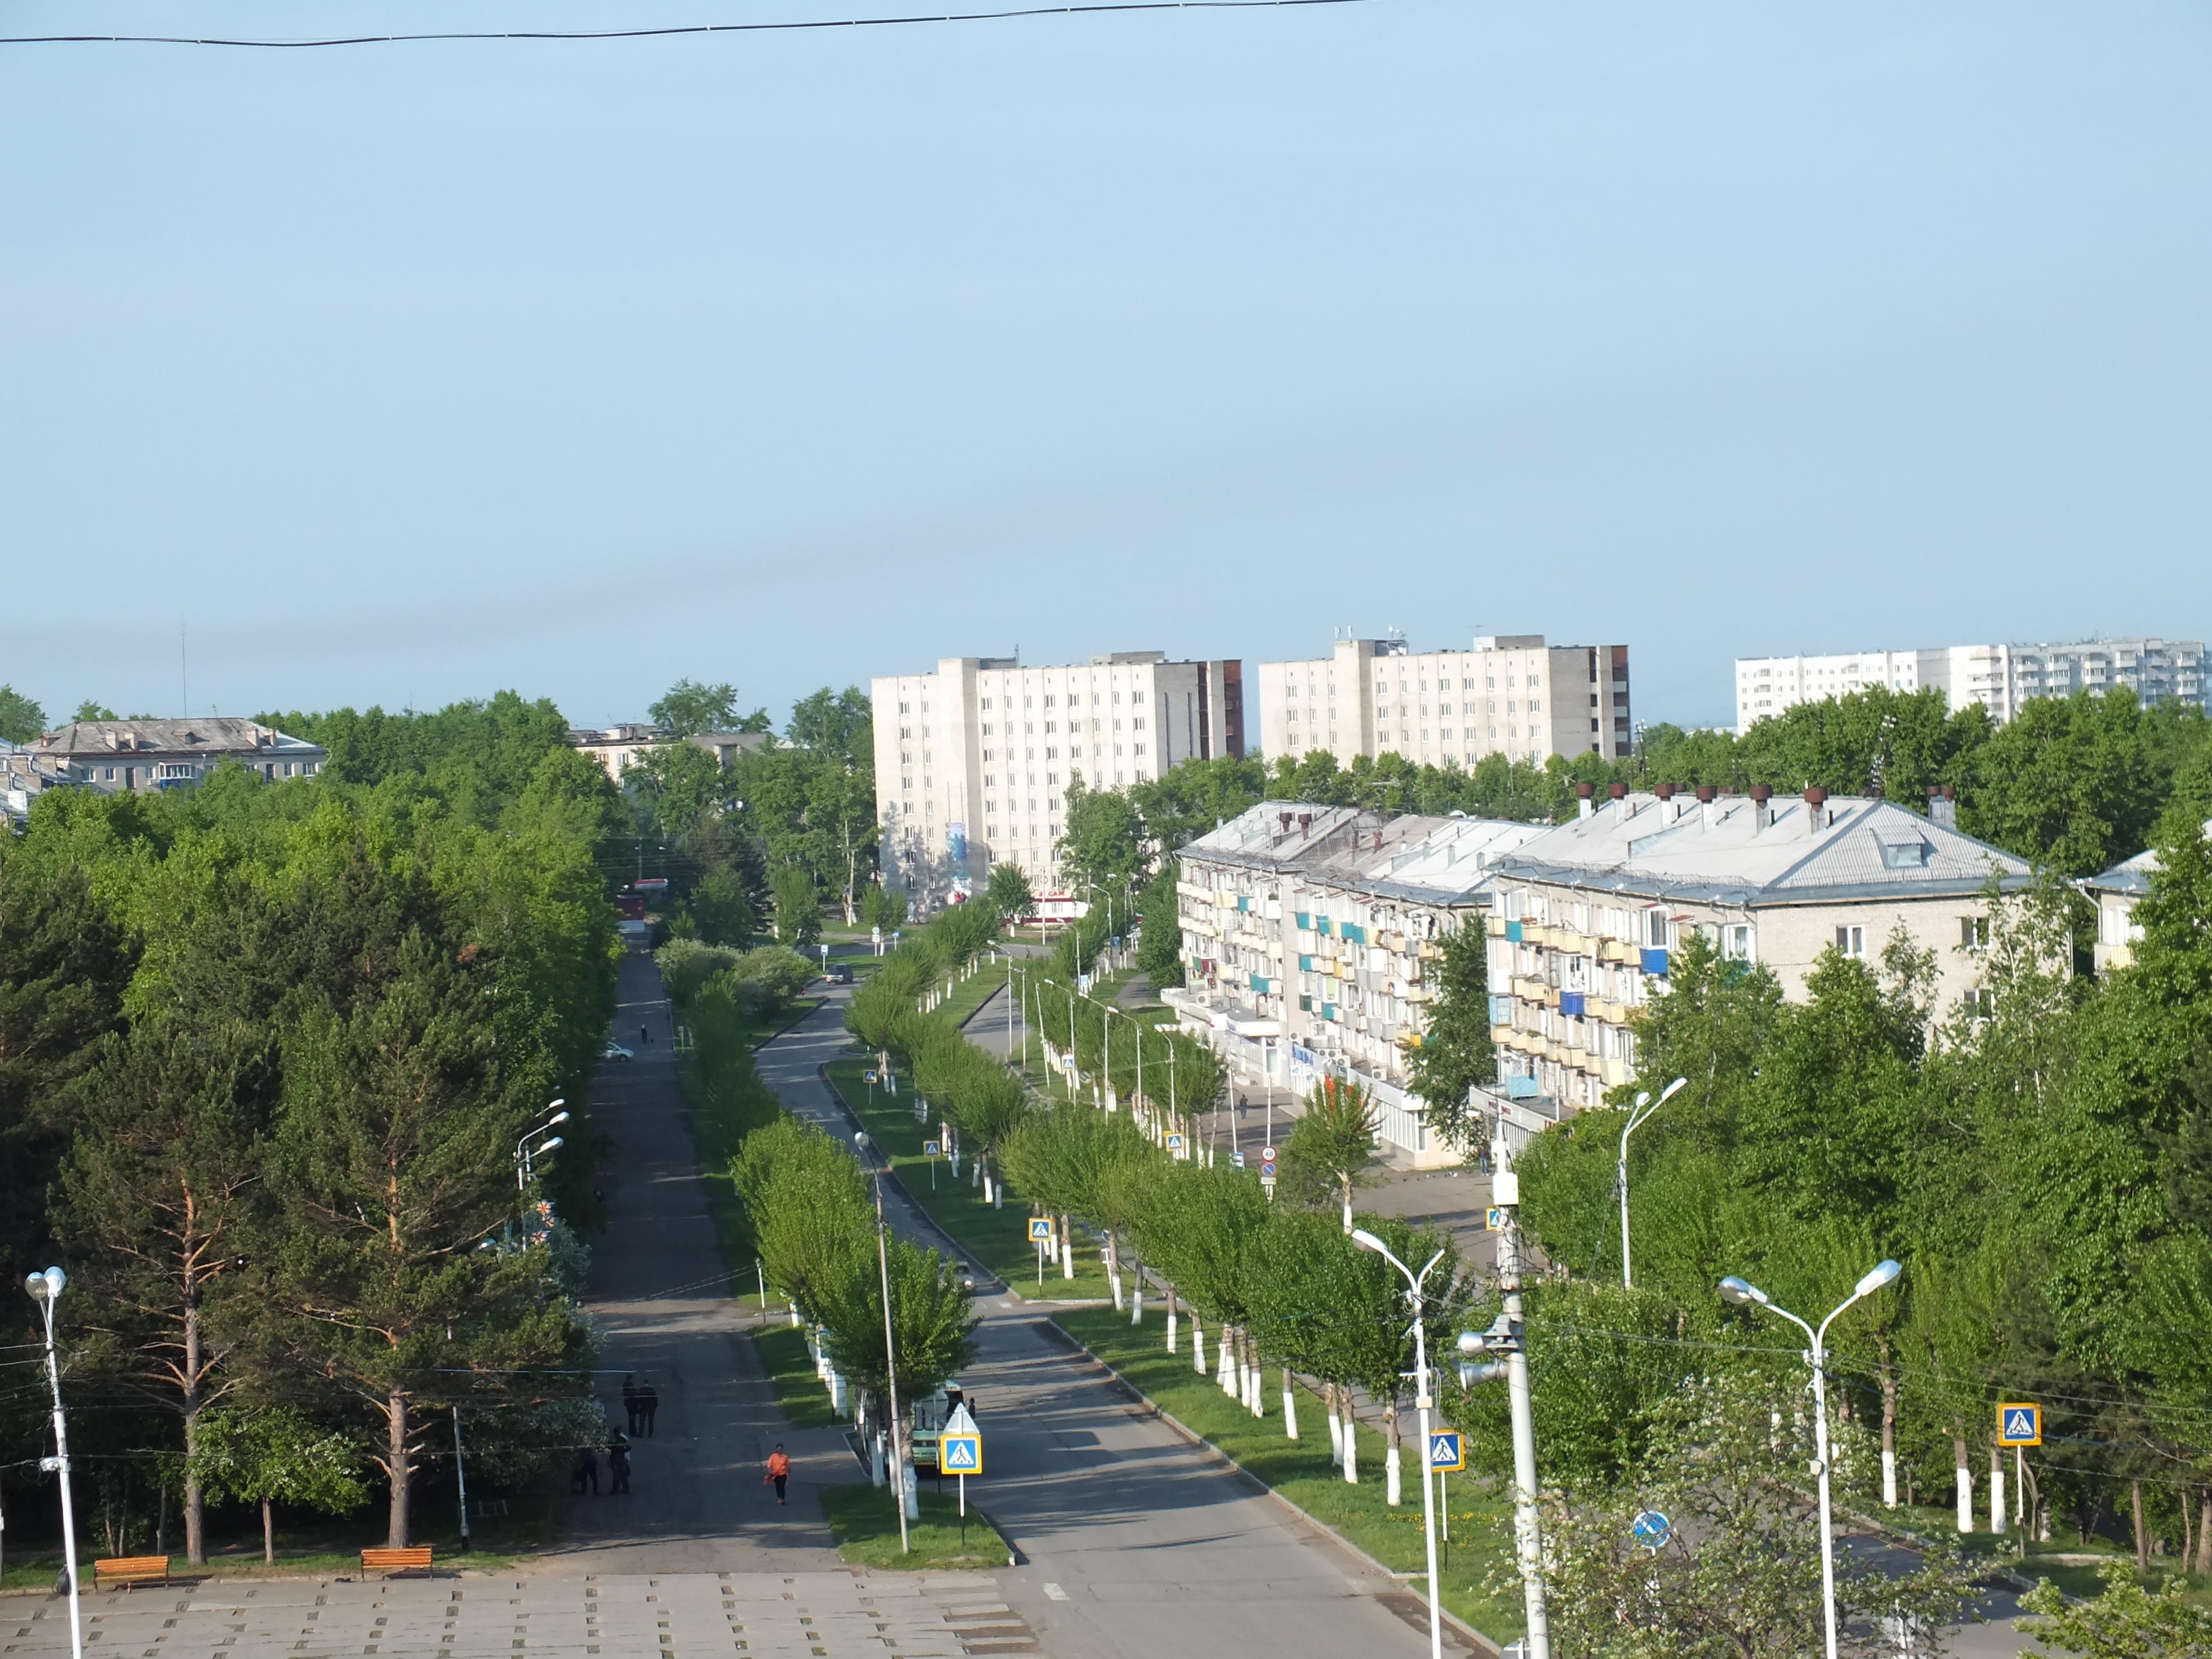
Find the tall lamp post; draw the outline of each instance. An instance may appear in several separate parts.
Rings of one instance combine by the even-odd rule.
[[[1666,1086],[1655,1103],[1647,1091],[1639,1092],[1621,1135],[1617,1174],[1623,1256],[1624,1288],[1632,1287],[1632,1273],[1631,1263],[1627,1150],[1630,1135],[1687,1084],[1686,1077],[1679,1077]]]
[[[46,1353],[52,1394],[56,1456],[40,1460],[41,1468],[58,1473],[66,1572],[70,1592],[70,1612],[73,1659],[82,1659],[83,1649],[70,1462],[66,1441],[65,1420],[58,1384],[58,1370],[54,1336],[55,1305],[67,1281],[65,1273],[58,1267],[26,1276],[25,1289],[40,1305],[44,1319]]]
[[[880,1181],[881,1165],[878,1162],[871,1170],[877,1214],[877,1228],[886,1340],[886,1372],[892,1481],[898,1515],[902,1553],[911,1553],[906,1504],[908,1467],[902,1452],[896,1380],[895,1350],[888,1271],[887,1236]],[[872,1144],[866,1132],[857,1132],[854,1139],[866,1158]]]
[[[1772,1303],[1767,1293],[1734,1274],[1721,1280],[1718,1291],[1725,1300],[1738,1305],[1756,1305],[1785,1318],[1805,1332],[1811,1345],[1806,1357],[1813,1372],[1816,1401],[1816,1455],[1813,1468],[1818,1484],[1821,1553],[1823,1609],[1826,1659],[1837,1659],[1838,1647],[1833,1541],[1830,1500],[1830,1455],[1825,1393],[1826,1333],[1835,1319],[1858,1300],[1896,1280],[1903,1268],[1894,1259],[1885,1259],[1859,1280],[1851,1296],[1831,1312],[1816,1330],[1804,1320]]]
[[[529,1182],[534,1178],[534,1163],[537,1158],[564,1145],[562,1137],[553,1136],[533,1148],[529,1143],[557,1126],[569,1121],[570,1114],[562,1108],[566,1102],[557,1098],[547,1107],[548,1115],[517,1142],[514,1155],[519,1194],[526,1191]]]
[[[1351,1233],[1354,1243],[1381,1255],[1404,1276],[1413,1311],[1416,1346],[1417,1405],[1420,1437],[1419,1456],[1424,1490],[1424,1524],[1426,1550],[1431,1659],[1442,1659],[1441,1627],[1437,1584],[1437,1557],[1434,1493],[1429,1464],[1431,1413],[1433,1406],[1425,1350],[1425,1311],[1424,1285],[1427,1275],[1446,1255],[1440,1249],[1417,1274],[1398,1259],[1376,1236],[1362,1228]]]

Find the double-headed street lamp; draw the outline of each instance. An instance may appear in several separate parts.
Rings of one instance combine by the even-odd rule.
[[[1406,1278],[1413,1317],[1413,1333],[1416,1343],[1417,1407],[1420,1435],[1419,1464],[1424,1488],[1424,1523],[1426,1549],[1431,1659],[1442,1659],[1441,1626],[1437,1583],[1437,1557],[1434,1496],[1429,1463],[1431,1413],[1433,1406],[1425,1348],[1425,1304],[1423,1287],[1429,1273],[1443,1260],[1446,1250],[1439,1249],[1417,1274],[1394,1255],[1378,1237],[1361,1228],[1350,1235],[1358,1245],[1381,1255]]]
[[[66,1571],[70,1595],[70,1614],[73,1659],[82,1659],[83,1647],[72,1500],[70,1466],[66,1441],[65,1422],[58,1384],[58,1370],[54,1337],[55,1305],[67,1281],[65,1273],[58,1267],[26,1276],[25,1289],[40,1305],[44,1319],[46,1354],[52,1394],[56,1456],[40,1460],[40,1468],[58,1474]]]
[[[1828,1315],[1816,1330],[1805,1321],[1773,1303],[1765,1292],[1734,1274],[1720,1280],[1719,1293],[1732,1304],[1759,1306],[1790,1321],[1805,1332],[1811,1345],[1806,1356],[1813,1374],[1816,1402],[1815,1425],[1816,1455],[1812,1471],[1817,1477],[1821,1549],[1823,1609],[1826,1659],[1837,1659],[1838,1644],[1832,1528],[1830,1504],[1830,1454],[1825,1395],[1826,1332],[1838,1316],[1858,1300],[1896,1280],[1903,1268],[1894,1259],[1885,1259],[1859,1280],[1851,1296]]]
[[[571,1115],[564,1109],[565,1100],[556,1098],[546,1109],[549,1115],[518,1141],[513,1155],[519,1193],[525,1192],[530,1181],[534,1179],[534,1164],[537,1158],[557,1149],[564,1144],[562,1137],[552,1136],[532,1148],[530,1143],[556,1127],[568,1121]]]
[[[1621,1135],[1617,1174],[1623,1256],[1624,1288],[1632,1287],[1630,1246],[1627,1149],[1630,1134],[1686,1085],[1686,1077],[1679,1077],[1665,1087],[1656,1103],[1646,1091],[1638,1093]]]

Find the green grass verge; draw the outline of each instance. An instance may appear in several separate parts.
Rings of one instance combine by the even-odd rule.
[[[1002,1540],[972,1498],[968,1504],[964,1542],[957,1497],[924,1488],[919,1493],[920,1520],[908,1523],[908,1550],[902,1552],[895,1500],[890,1489],[862,1482],[823,1489],[820,1495],[826,1519],[843,1559],[851,1564],[882,1569],[968,1569],[1004,1566],[1009,1554]]]
[[[834,1427],[841,1421],[831,1406],[828,1390],[816,1373],[814,1362],[806,1345],[805,1331],[784,1322],[756,1328],[751,1337],[786,1419],[795,1428]]]
[[[1303,1391],[1299,1401],[1300,1440],[1290,1442],[1281,1431],[1279,1374],[1270,1366],[1267,1376],[1267,1417],[1256,1419],[1193,1370],[1184,1325],[1181,1353],[1165,1352],[1164,1316],[1149,1308],[1142,1328],[1109,1310],[1062,1310],[1054,1322],[1188,1428],[1201,1435],[1247,1471],[1395,1572],[1425,1571],[1423,1514],[1416,1458],[1419,1443],[1413,1415],[1408,1411],[1403,1423],[1404,1504],[1393,1510],[1385,1502],[1383,1436],[1362,1425],[1358,1432],[1358,1485],[1348,1485],[1329,1459],[1329,1442],[1319,1399]],[[1493,1566],[1513,1557],[1510,1504],[1493,1483],[1470,1474],[1449,1477],[1445,1494],[1449,1541],[1439,1548],[1439,1592],[1443,1604],[1454,1613],[1499,1642],[1517,1638],[1524,1628],[1519,1600],[1493,1600],[1481,1585]]]
[[[1028,1238],[1029,1206],[1011,1194],[1004,1208],[994,1209],[983,1201],[981,1187],[969,1185],[970,1165],[965,1159],[957,1181],[945,1160],[926,1158],[921,1149],[926,1136],[935,1136],[939,1123],[917,1124],[912,1109],[914,1097],[903,1084],[896,1097],[866,1085],[862,1074],[874,1065],[872,1057],[855,1056],[830,1062],[829,1079],[890,1161],[907,1191],[945,1231],[959,1243],[970,1262],[994,1273],[1018,1293],[1031,1299],[1077,1300],[1106,1297],[1109,1287],[1097,1249],[1079,1233],[1076,1242],[1076,1278],[1066,1280],[1051,1262],[1045,1267],[1042,1288],[1038,1289],[1036,1251]]]
[[[2011,1553],[2018,1535],[2005,1537],[1979,1530],[1960,1535],[1955,1529],[1955,1510],[1948,1505],[1901,1505],[1893,1511],[1867,1507],[1860,1514],[1921,1537],[1949,1539],[1968,1559],[1992,1560],[2028,1581],[2048,1577],[2063,1593],[2081,1599],[2096,1599],[2105,1589],[2095,1565],[2075,1561],[2052,1561],[2048,1555],[2085,1556],[2133,1560],[2132,1545],[2100,1535],[2081,1543],[2066,1527],[2053,1527],[2057,1534],[2051,1541],[2029,1543],[2026,1555]],[[2212,1604],[2212,1577],[2183,1571],[2172,1557],[2153,1557],[2150,1573],[2137,1577],[2147,1588],[2158,1589],[2175,1577],[2183,1580],[2189,1600],[2199,1605]],[[1986,1492],[1977,1511],[1977,1518],[1986,1518]]]

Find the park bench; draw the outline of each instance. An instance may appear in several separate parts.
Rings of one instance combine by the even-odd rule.
[[[170,1582],[172,1557],[165,1555],[140,1557],[118,1557],[94,1560],[95,1589],[101,1584],[120,1585],[127,1588],[138,1583],[157,1581],[166,1585]]]
[[[360,1552],[363,1572],[380,1572],[389,1577],[392,1572],[419,1570],[428,1572],[433,1566],[433,1552],[429,1546],[396,1548],[366,1548]]]

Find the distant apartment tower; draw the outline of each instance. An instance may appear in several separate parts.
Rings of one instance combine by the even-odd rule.
[[[1403,639],[1340,639],[1330,658],[1259,665],[1261,744],[1268,754],[1297,757],[1323,750],[1346,765],[1356,757],[1394,751],[1410,760],[1470,769],[1492,753],[1540,764],[1553,755],[1626,757],[1632,748],[1627,648],[1625,645],[1551,647],[1541,635],[1477,636],[1470,649],[1413,653]]]
[[[1105,653],[1080,665],[1024,667],[1014,658],[946,658],[930,673],[874,678],[872,684],[878,817],[885,878],[933,902],[979,889],[994,861],[1016,862],[1040,890],[1057,884],[1066,787],[1078,778],[1094,790],[1150,781],[1186,757],[1242,757],[1244,750],[1242,665],[1238,659],[1171,661],[1157,651]]]
[[[1966,645],[1905,651],[1736,659],[1737,732],[1798,703],[1841,696],[1880,685],[1906,692],[1930,686],[1942,690],[1954,712],[1978,701],[2000,725],[2013,719],[2025,702],[2039,697],[2125,684],[2145,703],[2173,700],[2208,709],[2203,641],[2142,637],[2059,643]]]

